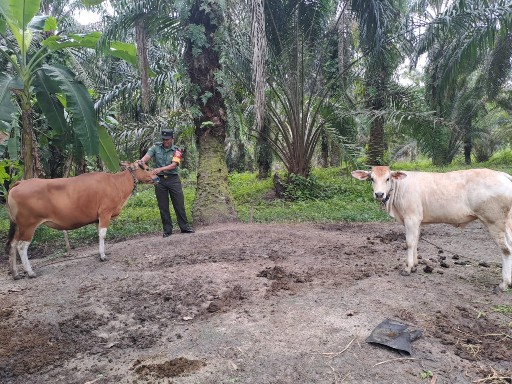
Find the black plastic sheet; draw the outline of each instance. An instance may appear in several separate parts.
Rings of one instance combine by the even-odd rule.
[[[421,337],[423,331],[416,329],[410,329],[409,325],[404,324],[388,319],[386,319],[378,325],[372,332],[370,336],[366,340],[366,342],[371,343],[380,344],[398,351],[402,353],[405,352],[411,355],[411,343]]]

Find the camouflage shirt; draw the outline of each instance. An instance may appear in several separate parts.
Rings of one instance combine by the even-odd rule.
[[[173,162],[177,162],[178,166],[174,169],[170,171],[167,171],[160,173],[165,175],[174,174],[178,173],[179,166],[181,159],[182,154],[180,149],[176,146],[173,143],[170,148],[164,148],[163,144],[160,142],[154,145],[149,149],[147,153],[155,162],[155,166],[156,168],[168,166]]]

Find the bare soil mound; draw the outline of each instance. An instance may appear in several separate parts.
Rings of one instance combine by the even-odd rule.
[[[501,260],[498,249],[480,224],[473,224],[464,230],[441,225],[423,227],[419,250],[422,260],[417,273],[401,277],[399,268],[405,259],[404,228],[396,224],[370,223],[340,223],[336,224],[278,224],[274,225],[234,224],[199,228],[195,234],[176,234],[163,240],[159,235],[141,237],[114,244],[107,242],[109,261],[99,262],[96,246],[77,250],[71,255],[57,259],[41,258],[32,262],[38,278],[13,281],[8,274],[4,256],[0,273],[0,382],[12,384],[39,383],[173,383],[177,384],[228,383],[310,384],[315,383],[512,383],[512,292],[494,293],[501,278]],[[411,355],[364,341],[383,319],[392,319],[422,330],[422,336],[412,343]]]

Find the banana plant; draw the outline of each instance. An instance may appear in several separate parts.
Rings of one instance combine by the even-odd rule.
[[[64,65],[51,63],[51,55],[58,51],[70,48],[90,48],[95,49],[101,36],[100,32],[94,32],[84,35],[72,35],[64,36],[53,33],[57,28],[57,22],[52,16],[37,16],[41,0],[0,0],[0,33],[4,41],[0,48],[0,56],[6,65],[0,74],[0,130],[6,131],[12,128],[13,121],[19,121],[16,114],[21,114],[21,157],[24,167],[24,178],[38,177],[42,173],[33,128],[33,104],[35,99],[50,126],[56,133],[63,133],[71,129],[86,155],[100,155],[107,168],[113,171],[118,169],[119,160],[110,136],[98,125],[93,103],[86,87],[78,80],[73,72]],[[136,65],[135,47],[131,44],[115,42],[103,49],[104,53],[118,57]]]

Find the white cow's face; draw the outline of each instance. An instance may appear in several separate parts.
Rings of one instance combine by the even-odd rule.
[[[352,176],[358,179],[363,180],[369,180],[372,184],[373,194],[374,198],[380,201],[385,201],[389,198],[388,196],[392,188],[392,181],[404,178],[406,175],[405,173],[398,171],[392,172],[388,166],[375,166],[369,171],[364,171],[358,170],[352,172]]]

